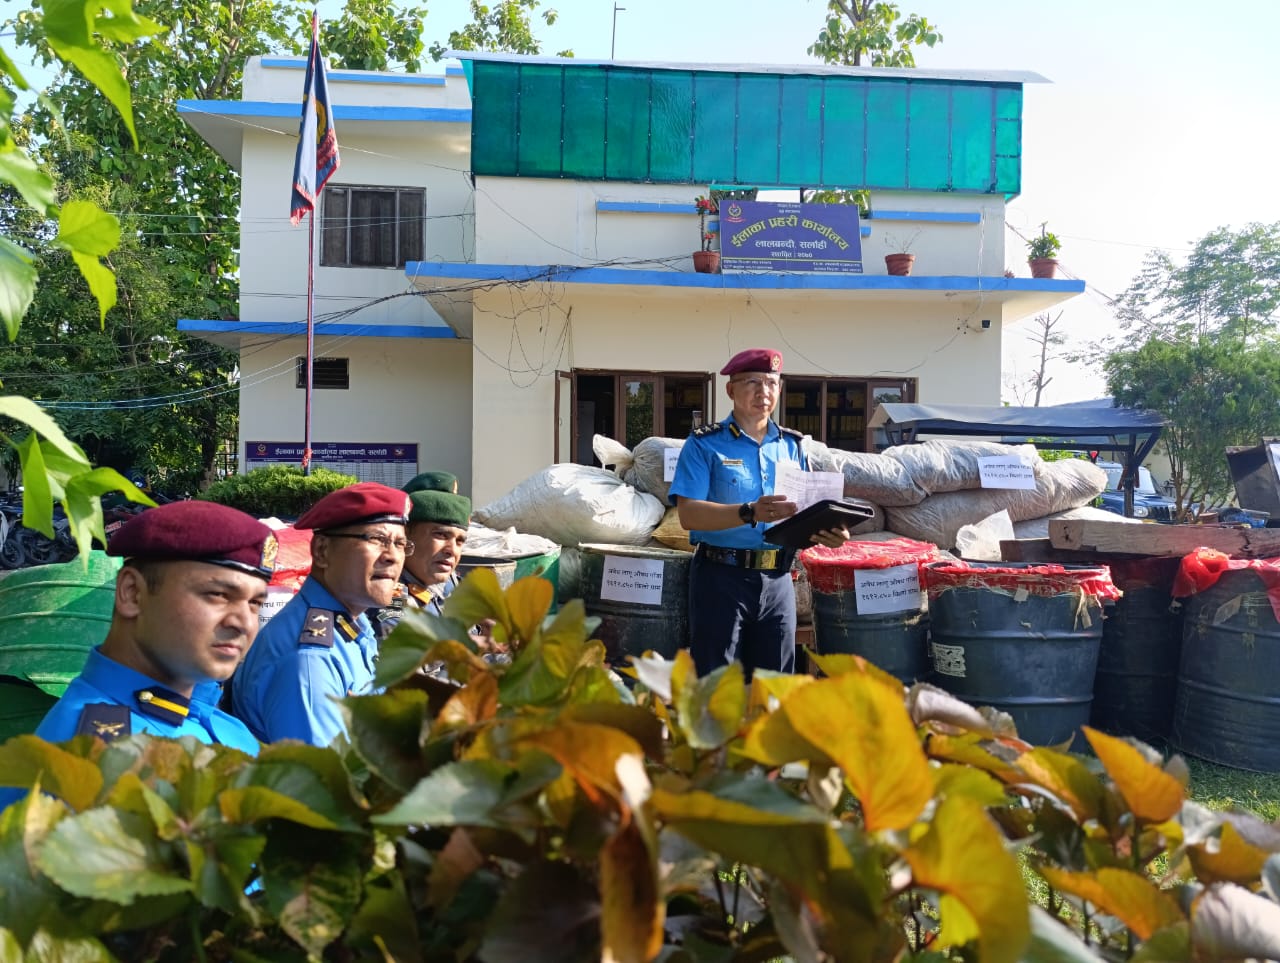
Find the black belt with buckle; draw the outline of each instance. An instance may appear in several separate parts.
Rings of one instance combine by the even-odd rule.
[[[716,547],[701,543],[695,548],[698,554],[710,561],[726,565],[760,571],[775,571],[791,568],[792,554],[788,549],[733,549]]]

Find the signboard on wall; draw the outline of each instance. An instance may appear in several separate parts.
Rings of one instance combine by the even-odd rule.
[[[399,489],[418,473],[418,444],[409,443],[312,442],[312,465],[355,476],[362,481],[379,482]],[[301,466],[304,448],[301,442],[276,442],[246,441],[245,462],[246,470],[278,464]]]
[[[732,200],[725,199],[719,203],[721,270],[829,272],[833,273],[862,273],[859,213],[858,205],[782,203]]]

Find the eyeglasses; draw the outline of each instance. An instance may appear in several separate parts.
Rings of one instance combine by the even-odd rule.
[[[753,392],[766,392],[777,393],[780,389],[780,380],[774,379],[748,378],[744,378],[735,380],[731,379],[731,384],[743,385]]]
[[[401,538],[400,540],[384,534],[366,533],[338,533],[331,532],[325,533],[326,537],[357,539],[371,545],[377,546],[381,551],[385,552],[394,550],[403,554],[407,557],[414,554],[415,545],[413,541]]]

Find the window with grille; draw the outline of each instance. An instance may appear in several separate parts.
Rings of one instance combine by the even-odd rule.
[[[345,390],[350,388],[349,373],[349,358],[318,357],[313,359],[313,389],[340,389]],[[306,385],[306,361],[304,357],[296,357],[296,387],[303,390]]]
[[[340,267],[384,267],[401,268],[409,261],[422,260],[424,243],[425,190],[418,188],[330,186],[323,193],[321,265]]]

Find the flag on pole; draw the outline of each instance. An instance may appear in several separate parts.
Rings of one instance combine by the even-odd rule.
[[[307,213],[314,212],[319,195],[328,180],[340,165],[338,146],[330,107],[324,61],[319,50],[319,23],[317,15],[313,12],[312,23],[312,39],[304,84],[299,140],[294,170],[291,203],[291,223],[297,225]]]

